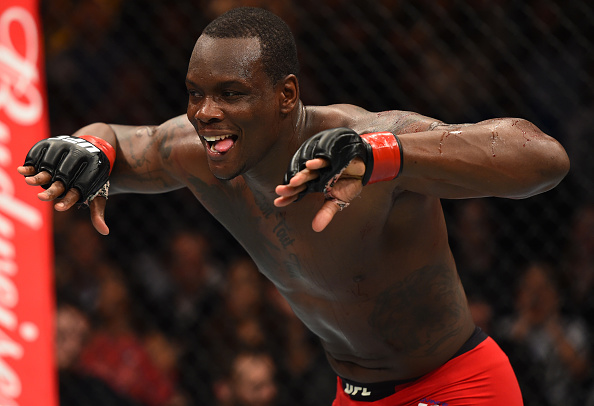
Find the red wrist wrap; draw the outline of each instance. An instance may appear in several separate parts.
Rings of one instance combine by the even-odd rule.
[[[116,156],[116,152],[112,145],[106,141],[98,137],[90,135],[83,135],[78,138],[84,139],[92,144],[98,148],[106,155],[108,160],[110,164],[110,173],[112,171]]]
[[[399,175],[402,169],[402,150],[399,138],[390,132],[377,132],[373,133],[362,134],[361,138],[367,142],[372,147],[373,157],[373,170],[368,184],[394,179]]]

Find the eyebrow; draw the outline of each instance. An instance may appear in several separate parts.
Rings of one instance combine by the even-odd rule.
[[[218,84],[218,86],[223,87],[231,85],[240,85],[245,86],[245,83],[239,80],[228,80],[222,82]],[[199,87],[196,83],[191,80],[186,78],[185,83],[192,86]]]

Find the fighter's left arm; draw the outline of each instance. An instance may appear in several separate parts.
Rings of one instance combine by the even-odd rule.
[[[505,118],[488,120],[474,124],[450,125],[435,121],[427,127],[427,120],[423,120],[424,129],[413,125],[414,131],[399,133],[402,129],[388,127],[391,131],[365,132],[360,135],[347,128],[326,130],[309,139],[296,153],[285,178],[285,184],[277,186],[276,191],[280,197],[274,201],[278,207],[287,206],[309,192],[324,192],[327,200],[314,219],[313,229],[320,232],[331,221],[334,215],[361,193],[364,184],[391,181],[394,187],[440,198],[467,198],[493,196],[512,198],[524,198],[549,190],[558,184],[569,171],[569,160],[562,145],[526,120]]]
[[[529,197],[552,189],[564,178],[569,169],[569,159],[565,151],[558,141],[544,133],[530,121],[514,118],[503,118],[484,121],[474,124],[452,125],[437,123],[428,131],[399,135],[403,156],[402,169],[397,181],[399,188],[442,198],[468,198],[492,196],[517,199]]]

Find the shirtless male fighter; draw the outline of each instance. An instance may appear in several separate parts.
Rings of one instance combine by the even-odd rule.
[[[515,118],[492,119],[474,124],[450,125],[415,113],[402,111],[370,112],[352,105],[304,106],[300,100],[297,56],[294,39],[287,25],[274,14],[255,8],[236,8],[211,22],[196,41],[185,80],[189,96],[187,113],[157,126],[127,126],[93,123],[70,135],[40,141],[28,153],[24,166],[17,168],[29,185],[46,187],[38,196],[42,200],[55,202],[55,210],[62,211],[89,200],[92,223],[102,235],[109,231],[104,219],[106,187],[101,187],[109,179],[109,193],[158,193],[186,187],[234,236],[293,307],[296,314],[319,338],[338,377],[336,405],[363,404],[392,405],[522,405],[522,399],[512,368],[497,344],[474,326],[450,249],[440,199],[486,197],[525,198],[549,190],[560,182],[569,169],[568,157],[560,144],[529,122]]]

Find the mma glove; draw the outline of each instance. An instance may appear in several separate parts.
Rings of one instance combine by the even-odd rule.
[[[324,158],[330,165],[318,170],[319,177],[306,183],[306,189],[299,194],[297,201],[307,194],[313,192],[321,192],[326,194],[343,171],[355,157],[359,157],[364,163],[366,168],[362,180],[363,185],[394,179],[399,175],[402,169],[402,149],[398,137],[390,132],[378,132],[359,135],[352,129],[341,127],[323,131],[315,135],[304,142],[294,155],[284,178],[284,184],[288,184],[291,178],[305,168],[306,161],[317,158]]]
[[[34,167],[38,173],[44,171],[48,172],[52,177],[50,183],[41,186],[46,189],[56,181],[62,182],[65,187],[65,191],[60,197],[64,196],[69,189],[74,188],[79,190],[81,197],[77,203],[85,203],[93,199],[106,184],[109,178],[115,159],[115,149],[107,142],[100,138],[88,135],[77,137],[63,135],[42,140],[35,144],[30,150],[26,157],[24,165]]]

